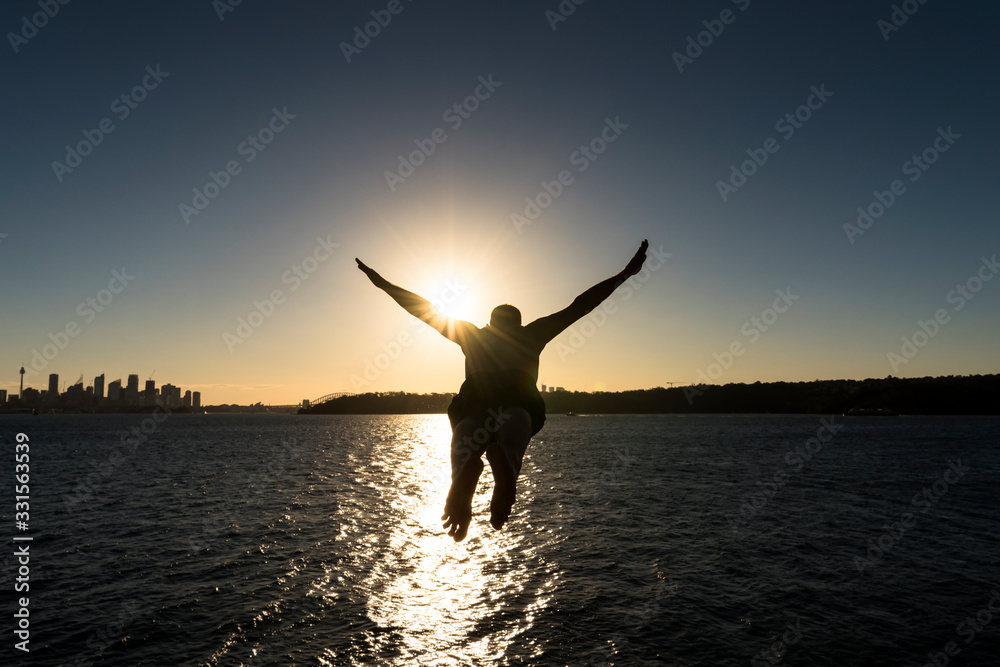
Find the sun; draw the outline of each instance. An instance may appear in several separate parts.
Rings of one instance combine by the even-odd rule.
[[[435,306],[441,313],[450,318],[475,322],[480,316],[477,300],[471,293],[465,292],[466,293],[454,294],[450,293],[445,297],[433,300]]]
[[[478,301],[468,281],[459,279],[428,281],[429,287],[420,295],[430,301],[436,310],[445,316],[450,318],[475,322],[483,316],[480,310]]]

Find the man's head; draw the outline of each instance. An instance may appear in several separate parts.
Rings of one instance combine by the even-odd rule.
[[[508,304],[502,304],[493,309],[490,320],[490,326],[502,330],[509,330],[521,326],[521,312],[515,307]]]

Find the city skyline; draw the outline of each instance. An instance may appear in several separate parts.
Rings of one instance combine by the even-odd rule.
[[[119,398],[117,394],[113,400],[111,397],[112,387],[116,385],[123,398],[127,390],[134,390],[137,397],[150,396],[161,396],[152,377],[142,381],[139,374],[131,373],[108,381],[106,372],[95,376],[91,384],[86,386],[83,373],[72,385],[64,383],[60,385],[61,374],[57,373],[48,373],[46,380],[48,388],[44,390],[35,389],[30,383],[18,387],[17,393],[13,393],[6,389],[0,389],[0,404],[16,400],[22,395],[24,390],[36,390],[43,397],[54,395],[63,396],[72,388],[83,387],[87,394],[99,399],[104,398],[115,401]],[[553,386],[540,383],[539,388],[541,392],[565,391],[564,387]],[[305,398],[295,403],[284,405],[308,405],[319,397]],[[188,389],[185,394],[198,397],[200,402],[201,392]],[[167,383],[159,386],[161,391],[165,387],[178,390],[182,388]],[[27,367],[22,366],[25,376],[29,374]],[[357,392],[337,392],[351,394]],[[126,379],[124,385],[122,380],[123,376]],[[107,385],[108,391],[104,392]]]
[[[59,373],[48,373],[47,388],[43,390],[37,389],[29,384],[20,386],[16,395],[0,389],[0,404],[17,404],[23,407],[38,407],[51,406],[61,402],[76,407],[89,406],[128,407],[147,407],[160,404],[171,407],[201,408],[201,392],[188,389],[181,395],[182,387],[165,382],[158,387],[152,378],[145,380],[141,388],[138,374],[128,374],[124,385],[120,377],[107,383],[107,393],[105,394],[105,373],[95,376],[91,385],[86,385],[82,375],[72,384],[59,386]],[[19,372],[22,377],[28,373],[23,366]]]
[[[539,383],[584,391],[638,389],[679,384],[959,375],[1000,372],[1000,284],[992,177],[999,138],[993,85],[1000,7],[992,4],[894,3],[781,4],[724,0],[712,3],[394,4],[354,1],[339,3],[68,3],[49,19],[35,2],[6,3],[0,12],[7,39],[5,87],[33,93],[5,110],[11,132],[0,174],[8,185],[0,231],[0,310],[5,313],[0,368],[32,370],[31,384],[43,387],[49,372],[137,371],[184,379],[218,403],[289,405],[337,391],[454,392],[465,378],[462,350],[402,311],[356,269],[356,256],[390,281],[436,302],[446,314],[484,326],[496,304],[513,303],[528,322],[562,309],[584,290],[619,271],[644,237],[651,244],[646,269],[598,309],[552,341],[541,355]],[[19,377],[0,374],[0,389],[15,393]]]

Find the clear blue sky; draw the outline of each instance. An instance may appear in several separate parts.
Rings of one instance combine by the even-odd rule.
[[[586,2],[557,22],[558,2],[244,2],[219,16],[225,1],[68,3],[46,18],[38,3],[17,0],[0,9],[3,32],[4,205],[0,225],[1,387],[16,393],[20,364],[35,372],[26,383],[42,389],[53,371],[64,383],[105,373],[108,381],[134,373],[202,392],[206,402],[292,403],[333,391],[455,391],[462,380],[462,353],[430,330],[422,331],[354,267],[356,255],[394,282],[446,303],[452,314],[484,325],[494,304],[513,302],[529,320],[563,307],[579,292],[620,269],[644,237],[671,256],[599,320],[557,339],[543,355],[540,382],[581,390],[617,390],[710,380],[716,383],[1000,372],[1000,280],[993,280],[1000,239],[996,222],[998,7],[991,3],[925,3],[891,31],[892,2],[766,3],[755,0],[673,3]],[[562,172],[567,184],[530,224],[514,223]],[[865,229],[851,230],[859,206],[880,213],[876,192],[892,203]],[[376,19],[392,19],[352,51],[357,29]],[[427,147],[412,175],[399,159],[421,149]],[[933,164],[906,163],[926,151]],[[66,157],[82,141],[84,157]],[[753,175],[733,177],[732,165]]]

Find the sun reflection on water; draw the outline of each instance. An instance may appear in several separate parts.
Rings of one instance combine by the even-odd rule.
[[[511,619],[506,606],[512,598],[525,600],[523,561],[511,562],[511,549],[525,548],[516,531],[494,532],[488,523],[488,503],[493,484],[487,465],[474,501],[474,518],[469,537],[457,544],[445,535],[440,519],[448,488],[450,425],[443,415],[408,419],[405,435],[394,442],[392,479],[382,490],[396,520],[382,552],[389,556],[375,563],[364,585],[371,593],[367,603],[367,616],[381,627],[395,630],[393,651],[401,651],[398,664],[412,664],[416,657],[423,664],[485,664],[499,659],[517,634],[530,627],[535,615],[552,597],[544,594],[519,608],[520,619]]]

